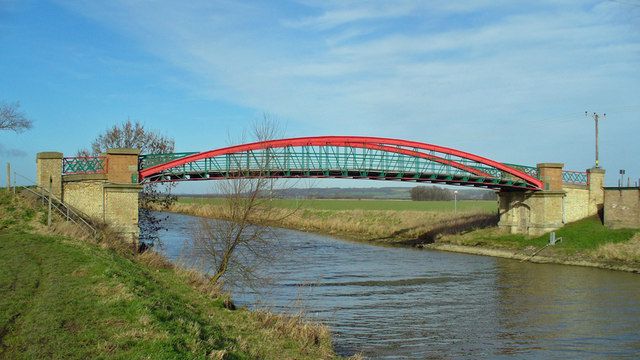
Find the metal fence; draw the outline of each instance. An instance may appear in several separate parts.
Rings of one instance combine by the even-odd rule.
[[[95,157],[67,157],[63,158],[63,166],[62,173],[66,175],[73,174],[87,174],[106,173],[108,165],[106,156],[97,156]]]
[[[580,185],[587,185],[588,183],[588,175],[586,172],[570,171],[563,171],[563,183],[567,184]]]
[[[14,183],[14,193],[16,188],[21,188],[35,196],[42,201],[43,205],[51,202],[51,209],[53,210],[66,220],[74,223],[84,228],[94,237],[98,234],[98,230],[96,226],[92,224],[89,216],[74,208],[49,192],[50,191],[36,185],[16,185]],[[35,184],[34,181],[20,174],[14,173],[14,177],[20,177],[28,181],[33,184]]]

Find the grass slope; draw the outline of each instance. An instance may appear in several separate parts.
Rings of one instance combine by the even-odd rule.
[[[562,241],[554,246],[548,247],[542,254],[546,256],[553,255],[565,257],[569,259],[585,259],[611,261],[623,261],[633,265],[640,265],[640,246],[628,247],[638,242],[634,241],[640,233],[640,229],[610,229],[603,225],[598,216],[594,216],[568,224],[556,231],[556,236],[561,237]],[[470,246],[476,246],[518,250],[522,251],[532,247],[539,249],[548,244],[550,235],[546,234],[536,237],[530,237],[514,234],[502,234],[494,228],[478,230],[461,235],[443,236],[438,242]],[[607,249],[612,249],[612,253],[622,245],[626,246],[627,256],[609,256]]]
[[[29,227],[28,222],[38,218],[38,213],[31,210],[24,211],[5,195],[0,195],[0,317],[0,358],[19,359],[52,358],[78,359],[97,358],[136,359],[208,359],[212,358],[237,359],[263,358],[278,359],[316,359],[333,357],[328,334],[311,330],[305,324],[268,314],[251,312],[245,309],[231,311],[224,308],[222,298],[216,298],[194,288],[188,272],[165,266],[152,267],[135,258],[123,256],[112,250],[65,237],[34,234],[19,229]]]

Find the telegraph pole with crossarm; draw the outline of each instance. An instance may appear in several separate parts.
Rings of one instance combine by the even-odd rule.
[[[592,116],[595,122],[595,167],[599,169],[599,155],[598,138],[599,136],[598,123],[601,117],[606,120],[606,113],[605,113],[601,116],[597,113],[594,112]],[[585,116],[588,116],[588,112],[586,110],[585,112]]]

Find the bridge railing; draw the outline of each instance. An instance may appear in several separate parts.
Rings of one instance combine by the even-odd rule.
[[[193,154],[195,154],[198,152],[182,152],[178,153],[170,153],[154,154],[150,154],[140,155],[138,168],[141,170],[154,166],[161,164]]]
[[[588,185],[588,176],[586,172],[574,171],[566,170],[562,172],[563,183],[573,185]],[[509,166],[524,172],[529,175],[533,176],[540,179],[539,171],[537,167],[526,166],[522,165],[505,163],[505,165]]]
[[[533,167],[529,166],[515,164],[505,163],[505,165],[509,166],[525,173],[536,178],[539,178],[539,171],[537,167]]]
[[[563,183],[567,184],[578,185],[588,185],[588,175],[586,172],[570,171],[563,171]]]
[[[108,166],[107,157],[105,156],[86,157],[67,157],[63,158],[63,167],[62,172],[64,175],[77,174],[91,174],[106,173]]]
[[[501,170],[484,166],[476,161],[462,158],[448,154],[439,154],[435,152],[422,152],[417,148],[399,148],[377,145],[373,148],[349,147],[334,145],[305,145],[278,147],[241,151],[200,158],[166,169],[153,177],[151,181],[195,180],[200,179],[227,178],[244,174],[255,176],[298,177],[337,177],[413,181],[426,181],[446,183],[463,183],[467,185],[483,184],[491,187],[508,186],[523,188],[528,186],[526,182]],[[193,154],[185,153],[141,155],[138,169],[142,170]]]

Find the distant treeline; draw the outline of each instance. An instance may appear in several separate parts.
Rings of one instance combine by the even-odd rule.
[[[448,201],[454,199],[454,190],[433,186],[418,186],[410,189],[410,198],[415,201]],[[496,192],[484,190],[459,190],[457,196],[458,200],[496,200]]]

